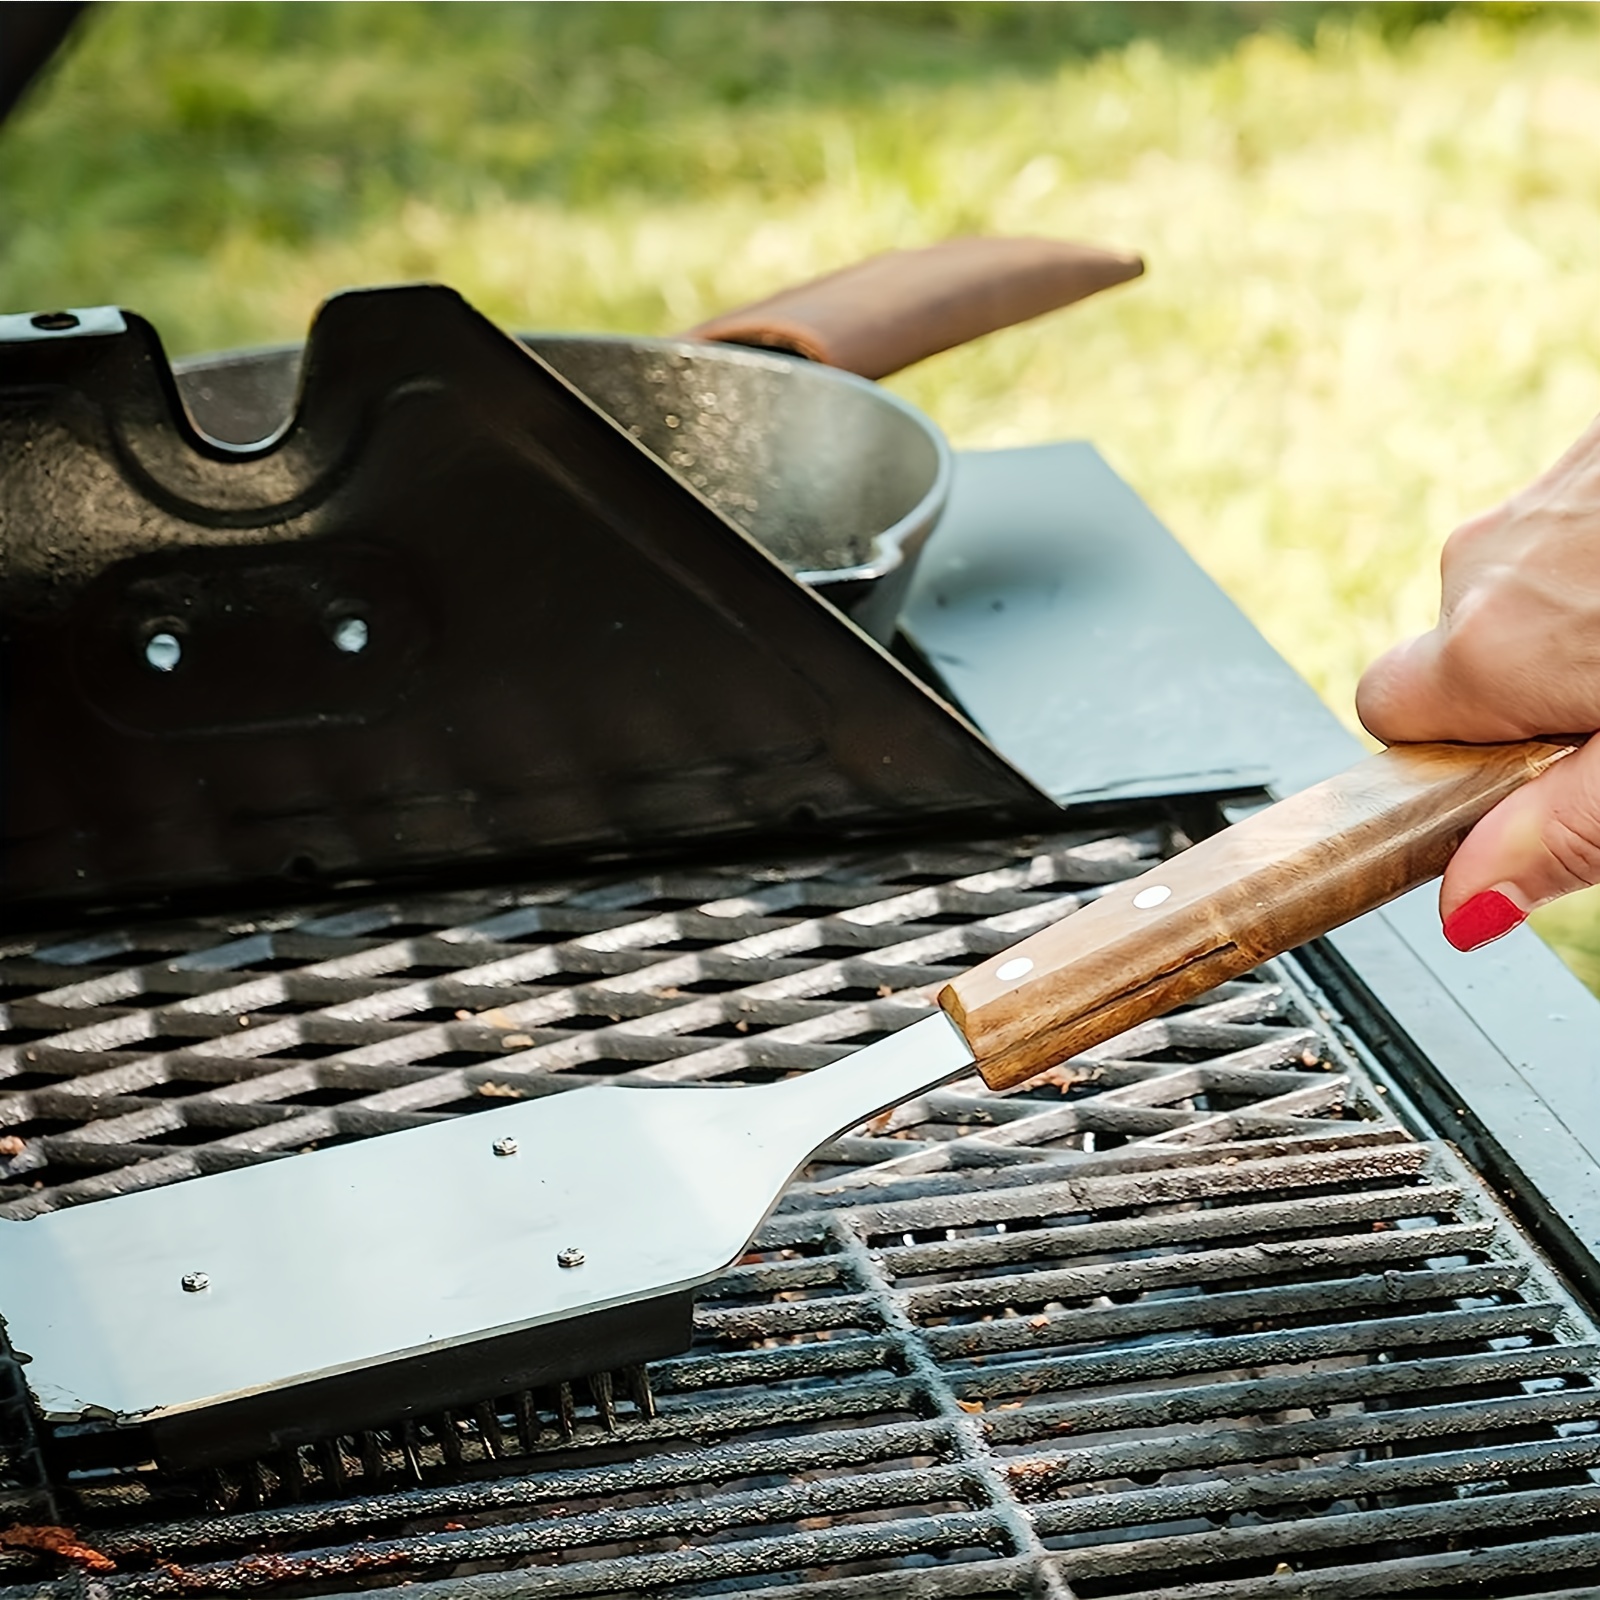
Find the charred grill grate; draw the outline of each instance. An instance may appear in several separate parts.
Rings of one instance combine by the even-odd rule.
[[[445,1597],[780,1592],[816,1599],[876,1594],[1227,1597],[1582,1593],[1600,1582],[1600,1334],[1449,1148],[1413,1138],[1290,962],[1281,962],[1003,1097],[960,1082],[877,1120],[820,1153],[743,1260],[701,1298],[694,1351],[653,1367],[656,1415],[615,1399],[610,1433],[592,1404],[524,1439],[512,1402],[442,1422],[410,1477],[369,1471],[358,1450],[258,1465],[256,1494],[310,1501],[209,1513],[192,1487],[126,1472],[66,1484],[64,1511],[119,1570],[94,1576],[108,1598],[251,1591],[290,1596],[416,1582]],[[782,873],[697,872],[329,912],[252,926],[195,922],[15,949],[4,964],[13,1039],[8,1208],[12,1216],[585,1082],[633,1076],[751,1081],[815,1066],[926,1009],[923,991],[1171,847],[1160,831],[811,862]],[[53,1557],[0,1551],[0,1597],[78,1592]]]
[[[15,1218],[596,1082],[764,1082],[829,1062],[927,1012],[927,990],[1072,908],[1107,882],[1142,871],[1171,845],[1164,831],[815,862],[785,871],[703,870],[455,897],[437,896],[248,923],[191,921],[0,947],[0,1217]],[[1275,991],[1244,983],[1209,1010],[1196,1045],[1186,1045],[1181,1020],[1146,1032],[1063,1100],[1056,1086],[1002,1101],[978,1092],[944,1092],[834,1152],[843,1168],[1048,1159],[1047,1148],[1166,1136],[1216,1137],[1231,1111],[1234,1131],[1335,1108],[1341,1085],[1296,1059],[1315,1037],[1275,1017]],[[948,1149],[951,1132],[1003,1122]],[[1188,1074],[1172,1070],[1186,1051],[1200,1062]]]

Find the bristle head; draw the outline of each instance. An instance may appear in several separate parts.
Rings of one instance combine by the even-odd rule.
[[[585,1442],[586,1438],[616,1437],[647,1425],[657,1414],[648,1368],[636,1364],[616,1371],[602,1371],[582,1381],[526,1390],[451,1411],[411,1418],[354,1435],[332,1437],[207,1473],[201,1491],[210,1509],[221,1511],[378,1493],[445,1481],[456,1475],[480,1473],[488,1463],[506,1464]]]

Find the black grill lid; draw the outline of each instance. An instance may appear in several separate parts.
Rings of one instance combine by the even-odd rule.
[[[7,539],[0,565],[0,678],[5,762],[0,854],[9,910],[30,903],[386,874],[497,859],[649,855],[717,842],[860,833],[939,823],[1034,825],[1058,812],[953,710],[829,608],[550,369],[443,288],[350,292],[327,303],[310,337],[300,410],[283,435],[254,449],[222,446],[189,426],[154,330],[113,310],[0,319],[0,513]]]

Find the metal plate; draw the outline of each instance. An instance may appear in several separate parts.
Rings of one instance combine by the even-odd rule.
[[[0,1226],[0,1266],[11,1346],[29,1359],[28,1381],[46,1417],[75,1418],[94,1411],[132,1418],[279,1388],[292,1410],[294,1385],[336,1373],[393,1364],[394,1393],[404,1392],[404,1363],[422,1355],[697,1285],[736,1259],[792,1175],[816,1146],[879,1111],[969,1069],[973,1058],[955,1025],[940,1012],[826,1069],[762,1088],[588,1089],[319,1153]]]

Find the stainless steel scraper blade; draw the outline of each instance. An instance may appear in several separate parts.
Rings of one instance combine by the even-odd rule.
[[[26,1379],[46,1417],[151,1418],[444,1350],[695,1287],[737,1259],[792,1175],[815,1148],[866,1117],[968,1069],[973,1058],[956,1026],[939,1012],[826,1068],[769,1086],[587,1089],[0,1226],[0,1291],[12,1347],[30,1357]]]

